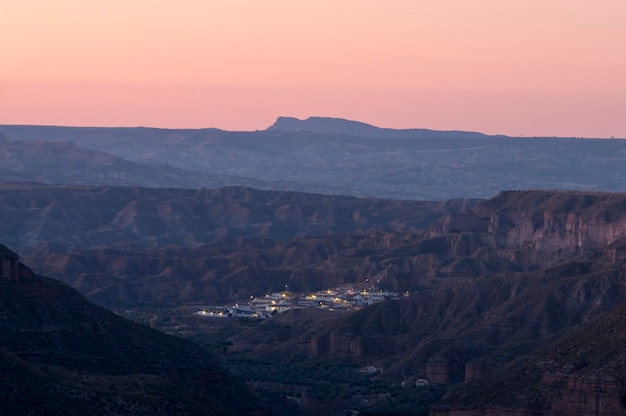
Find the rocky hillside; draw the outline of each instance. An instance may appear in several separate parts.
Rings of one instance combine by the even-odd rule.
[[[377,304],[353,313],[319,322],[304,311],[287,311],[276,320],[267,321],[229,338],[228,354],[234,357],[245,356],[259,360],[289,360],[294,363],[316,359],[322,362],[349,363],[383,369],[374,379],[387,380],[390,385],[409,384],[420,378],[452,391],[430,411],[432,415],[450,416],[507,415],[624,415],[625,361],[624,352],[626,289],[626,239],[620,239],[595,254],[581,257],[557,266],[527,273],[475,278],[422,291],[409,297]]]
[[[384,366],[389,374],[402,374],[432,378],[439,371],[437,379],[444,383],[469,380],[521,353],[529,352],[546,343],[562,331],[599,316],[626,301],[625,271],[626,255],[623,250],[626,239],[622,239],[607,248],[602,254],[570,261],[558,266],[533,272],[474,278],[421,291],[409,297],[372,306],[318,327],[314,325],[306,332],[300,328],[293,334],[289,343],[271,346],[248,343],[245,339],[259,339],[247,333],[233,341],[237,349],[248,349],[255,354],[299,354],[335,357]]]
[[[99,234],[103,228],[97,229],[94,235],[119,240],[116,248],[89,247],[90,233],[80,232],[82,223],[72,233],[84,243],[70,246],[73,237],[65,236],[65,243],[56,238],[53,244],[28,249],[31,263],[45,265],[53,276],[70,284],[95,301],[105,304],[123,303],[230,302],[283,289],[285,284],[296,291],[312,291],[349,284],[355,286],[374,285],[384,289],[410,292],[470,278],[532,271],[558,265],[577,256],[591,254],[625,235],[624,195],[616,194],[564,192],[505,192],[464,212],[449,213],[426,229],[417,228],[427,219],[471,204],[459,200],[440,205],[402,202],[255,192],[241,189],[225,189],[221,191],[187,192],[193,195],[221,195],[210,200],[202,214],[193,218],[178,199],[174,202],[136,202],[143,210],[134,208],[127,223],[118,220],[127,207],[113,215],[118,231]],[[171,214],[159,218],[162,206],[176,206],[173,223],[164,228]],[[189,247],[153,247],[159,242],[184,243]],[[215,241],[201,246],[191,244],[203,238]],[[154,230],[166,230],[157,238],[150,235]],[[167,235],[169,229],[180,230],[178,234]],[[243,216],[234,215],[244,205]],[[125,235],[130,243],[121,244]],[[296,216],[279,217],[285,213]]]
[[[626,300],[626,238],[622,236],[624,195],[562,192],[508,192],[476,206],[469,212],[443,218],[421,234],[410,234],[415,240],[408,247],[438,247],[442,254],[451,247],[423,242],[479,233],[486,247],[497,247],[504,257],[524,259],[535,262],[534,270],[511,273],[495,273],[462,279],[438,278],[438,284],[425,287],[407,297],[382,303],[345,315],[315,310],[293,310],[245,329],[223,341],[226,359],[243,360],[241,367],[265,368],[272,363],[280,363],[288,374],[299,374],[304,370],[318,364],[368,366],[383,371],[371,377],[370,382],[387,383],[390,389],[411,385],[418,379],[427,379],[432,386],[452,391],[431,411],[438,415],[509,415],[596,414],[619,415],[624,413],[623,313]],[[353,269],[389,250],[382,244],[365,252]],[[297,256],[309,257],[311,262],[323,252],[305,249]],[[333,388],[339,391],[355,387],[344,379]],[[541,255],[504,255],[509,250],[530,253],[541,250]],[[297,378],[312,385],[297,388],[315,391],[315,381]],[[289,380],[272,375],[283,383],[280,387],[289,391]],[[417,408],[415,404],[403,412],[385,414],[409,414]],[[339,258],[333,257],[328,264],[341,264]],[[418,394],[407,387],[402,387],[407,394]],[[395,243],[387,234],[387,242],[393,247]],[[330,244],[319,245],[335,252]]]
[[[135,247],[156,247],[170,245],[193,247],[200,244],[239,238],[276,239],[284,240],[302,236],[322,236],[381,228],[390,231],[407,231],[426,227],[435,220],[446,214],[464,211],[474,206],[478,200],[455,200],[435,202],[387,200],[286,192],[261,191],[240,187],[230,187],[218,189],[196,189],[54,186],[35,184],[12,183],[0,185],[0,214],[4,220],[0,224],[0,237],[24,252],[40,245],[54,245],[66,250],[70,248]]]
[[[479,233],[488,235],[488,239],[483,239],[482,244],[488,247],[509,251],[508,257],[513,261],[540,264],[552,263],[578,255],[590,253],[626,236],[626,198],[624,194],[618,194],[560,191],[506,191],[487,201],[478,205],[469,213],[458,215],[451,215],[433,226],[430,235],[436,236],[454,233]]]
[[[8,266],[19,271],[15,274],[0,273],[0,413],[15,415],[113,415],[117,414],[140,415],[198,415],[203,414],[239,415],[262,409],[257,401],[220,368],[206,351],[193,344],[127,321],[110,312],[88,302],[74,290],[62,283],[33,273],[29,268],[18,262],[17,256],[0,244],[0,261],[4,271]]]
[[[626,302],[607,313],[568,332],[564,336],[544,347],[515,360],[484,379],[458,387],[433,409],[431,415],[463,415],[467,416],[480,415],[488,408],[491,415],[529,414],[574,416],[582,414],[599,415],[622,415],[626,410],[624,399],[624,390],[626,386],[626,356],[623,349],[626,344]]]

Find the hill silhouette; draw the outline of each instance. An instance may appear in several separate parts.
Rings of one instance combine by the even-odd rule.
[[[2,267],[0,278],[0,387],[0,410],[2,414],[21,415],[33,414],[40,415],[109,415],[118,414],[151,415],[157,414],[188,415],[213,414],[226,415],[245,414],[262,408],[255,398],[221,369],[205,350],[191,343],[127,321],[111,312],[90,303],[73,289],[58,281],[34,274],[29,268],[18,262],[17,256],[5,246],[0,245],[0,260]],[[7,273],[8,268],[17,272]]]
[[[300,120],[293,117],[279,117],[267,130],[271,131],[308,132],[323,134],[352,136],[374,138],[385,138],[389,139],[400,138],[422,139],[425,138],[462,138],[467,139],[488,137],[487,135],[476,132],[454,131],[446,131],[423,129],[399,129],[381,128],[365,123],[338,118],[326,117],[310,117],[304,120]]]

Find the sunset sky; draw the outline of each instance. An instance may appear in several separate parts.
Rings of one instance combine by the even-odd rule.
[[[626,0],[537,0],[515,1],[489,0],[156,0],[3,0],[0,9],[0,124],[46,124],[92,126],[216,127],[229,130],[251,130],[268,128],[278,116],[331,116],[357,120],[384,127],[474,130],[492,134],[626,138]]]

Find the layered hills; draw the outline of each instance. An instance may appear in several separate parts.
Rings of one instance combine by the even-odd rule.
[[[31,264],[38,264],[55,277],[63,280],[99,302],[108,303],[124,300],[128,302],[233,301],[243,294],[272,292],[289,284],[303,290],[360,279],[385,266],[378,261],[362,265],[367,275],[352,266],[368,251],[395,240],[413,237],[394,237],[393,233],[407,232],[425,227],[437,218],[452,212],[461,212],[475,205],[476,200],[453,200],[445,202],[402,201],[261,191],[244,188],[225,188],[218,190],[201,190],[48,186],[32,184],[27,186],[7,185],[0,192],[0,211],[7,220],[0,225],[5,240],[20,248]],[[362,234],[351,237],[351,231]]]
[[[89,187],[6,184],[0,191],[0,211],[6,219],[1,230],[36,268],[73,286],[96,302],[121,310],[145,307],[156,317],[167,315],[168,329],[219,349],[222,363],[257,388],[263,388],[282,398],[287,392],[302,414],[315,414],[320,397],[332,397],[338,412],[346,406],[374,412],[416,413],[417,404],[403,408],[397,403],[407,397],[420,398],[421,415],[444,391],[448,392],[431,412],[443,414],[574,414],[581,407],[594,414],[620,414],[624,408],[623,357],[612,340],[621,345],[623,310],[626,299],[626,194],[572,191],[505,191],[490,199],[429,202],[387,200],[252,190],[241,186],[210,190]],[[341,286],[372,290],[392,290],[406,295],[346,314],[312,309],[291,310],[265,321],[232,320],[212,321],[188,314],[198,305],[237,302],[286,288],[292,291],[314,291]],[[29,355],[11,355],[6,365],[16,367]],[[307,398],[319,393],[322,385],[340,394]],[[428,380],[429,387],[415,387],[416,380]],[[358,368],[375,369],[365,377]]]
[[[236,178],[191,171],[162,164],[135,162],[108,153],[79,146],[72,142],[56,141],[22,140],[5,139],[0,141],[0,176],[4,182],[16,181],[37,182],[52,184],[96,185],[195,188],[200,186],[217,188],[226,184],[264,187],[263,181]]]
[[[614,415],[624,414],[625,359],[624,353],[626,321],[626,305],[622,304],[609,312],[569,332],[561,338],[536,351],[515,360],[491,376],[478,382],[465,384],[456,389],[432,410],[432,415],[480,415],[487,411],[494,415],[515,414],[556,414],[570,416],[583,414]]]
[[[91,304],[75,291],[61,282],[35,274],[18,260],[18,256],[4,246],[0,244],[0,413],[15,415],[112,415],[116,414],[137,415],[196,415],[205,414],[238,415],[264,411],[258,401],[219,367],[213,357],[197,345],[124,320],[111,312]]]
[[[241,185],[270,190],[281,190],[414,200],[444,200],[452,198],[491,198],[504,189],[568,189],[626,192],[624,140],[606,140],[571,138],[514,138],[456,131],[444,132],[422,129],[397,130],[380,128],[347,120],[317,117],[304,120],[280,118],[267,131],[231,132],[215,129],[98,128],[46,126],[0,126],[0,133],[14,141],[8,150],[13,161],[27,156],[34,161],[61,158],[64,152],[69,153],[63,165],[55,166],[44,163],[39,171],[24,169],[7,162],[4,172],[6,178],[54,183],[103,185],[138,184],[145,186],[218,187],[232,185]],[[66,143],[71,142],[84,151],[52,150],[41,142]],[[126,168],[103,161],[100,153],[88,153],[86,148],[127,160]],[[90,165],[99,175],[78,175],[72,166],[78,164]],[[12,142],[2,139],[0,145],[8,146]],[[148,176],[148,167],[155,173]]]
[[[473,209],[478,212],[497,201],[500,208],[516,200],[521,212],[541,207],[543,230],[534,229],[534,241],[544,250],[541,240],[545,237],[559,252],[568,245],[567,229],[576,229],[570,225],[548,226],[560,211],[582,219],[577,238],[570,240],[575,250],[565,257],[558,256],[536,270],[514,273],[499,273],[445,283],[400,299],[377,304],[354,313],[317,323],[306,311],[291,311],[280,316],[279,324],[269,321],[231,337],[229,351],[234,356],[242,355],[269,360],[279,357],[297,362],[305,357],[356,363],[384,370],[377,377],[391,381],[425,379],[437,385],[458,386],[430,412],[436,415],[573,415],[588,414],[619,415],[624,413],[624,348],[626,291],[626,238],[623,231],[605,229],[602,234],[613,237],[600,244],[591,242],[601,231],[591,232],[599,219],[624,217],[623,195],[585,195],[562,192],[518,195],[507,193]],[[560,244],[545,231],[551,227],[559,230]]]
[[[505,273],[528,272],[558,265],[576,256],[591,254],[626,235],[623,195],[613,194],[565,192],[505,192],[485,202],[456,200],[445,203],[430,203],[375,200],[254,191],[243,188],[228,188],[218,191],[155,191],[147,189],[88,189],[44,187],[15,194],[18,206],[30,206],[28,213],[4,232],[10,240],[20,244],[31,263],[45,265],[49,273],[79,289],[93,300],[105,304],[124,303],[231,302],[280,290],[286,285],[296,291],[315,291],[330,287],[371,284],[387,290],[412,292],[454,281]],[[16,212],[6,200],[3,209],[8,217]],[[56,199],[37,206],[42,197]],[[105,200],[111,210],[103,210]]]
[[[8,183],[0,185],[0,212],[5,221],[0,224],[0,234],[14,247],[28,250],[39,245],[57,244],[63,248],[142,247],[160,247],[170,245],[185,247],[196,247],[201,244],[234,239],[241,237],[280,240],[306,236],[320,236],[378,229],[393,231],[407,231],[426,227],[434,220],[449,213],[465,211],[477,204],[477,200],[463,199],[440,202],[388,200],[287,192],[262,191],[241,187],[229,187],[218,189],[165,189],[118,187],[53,186],[34,183]]]

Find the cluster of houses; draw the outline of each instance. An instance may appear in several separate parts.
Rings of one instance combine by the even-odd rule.
[[[318,308],[333,311],[351,311],[389,299],[399,299],[400,293],[372,289],[368,290],[356,291],[352,287],[342,288],[324,290],[304,295],[299,295],[288,291],[272,293],[263,297],[251,297],[249,301],[244,303],[238,303],[232,306],[220,306],[208,307],[199,311],[198,315],[212,317],[242,317],[267,318],[290,309]]]

